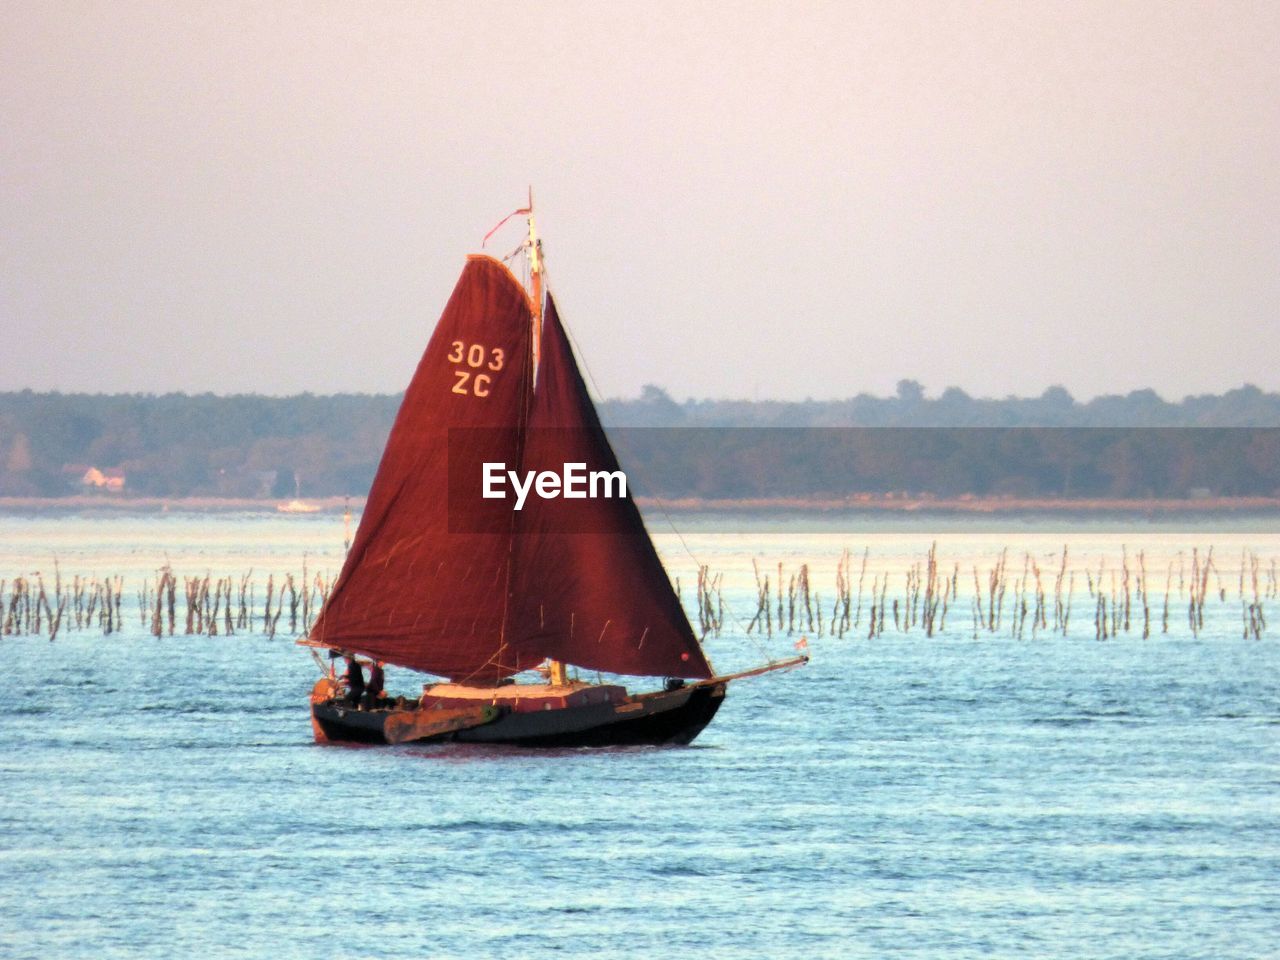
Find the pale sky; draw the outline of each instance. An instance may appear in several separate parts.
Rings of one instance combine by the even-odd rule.
[[[402,391],[469,251],[534,186],[553,290],[601,394],[626,397],[652,381],[678,397],[817,398],[892,393],[898,379],[916,378],[934,395],[952,384],[978,396],[1035,395],[1058,383],[1080,398],[1150,386],[1169,399],[1252,384],[1280,390],[1280,4],[1269,2],[697,2],[100,2],[0,2],[0,390],[258,393]],[[520,240],[510,229],[494,245],[504,255]]]

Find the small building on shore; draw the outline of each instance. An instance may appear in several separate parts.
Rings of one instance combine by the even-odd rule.
[[[86,487],[104,490],[108,492],[122,492],[125,486],[126,477],[123,471],[118,468],[99,469],[90,465],[84,473],[80,482]]]

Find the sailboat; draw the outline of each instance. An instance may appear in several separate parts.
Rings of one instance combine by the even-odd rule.
[[[324,673],[311,692],[312,725],[316,741],[390,744],[450,741],[542,747],[688,744],[713,720],[733,679],[801,665],[808,657],[797,657],[726,675],[717,675],[698,642],[630,496],[530,497],[520,507],[481,492],[484,465],[515,466],[513,478],[573,465],[604,474],[620,473],[549,291],[530,203],[506,218],[525,215],[528,233],[513,255],[527,257],[527,287],[502,261],[483,254],[471,254],[406,390],[345,563],[306,639]],[[440,678],[424,684],[421,696],[361,704],[345,694],[332,663],[338,655],[384,662]],[[635,693],[601,675],[657,678],[656,689]],[[583,670],[598,674],[595,683],[580,678]]]

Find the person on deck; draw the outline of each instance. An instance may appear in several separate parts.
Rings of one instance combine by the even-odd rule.
[[[351,706],[359,706],[365,690],[365,685],[363,671],[360,665],[354,657],[347,656],[347,671],[343,678],[347,682],[348,691],[346,699]]]
[[[366,705],[371,709],[377,708],[379,700],[383,697],[385,686],[384,663],[380,661],[372,661],[370,665],[369,678],[365,695]]]

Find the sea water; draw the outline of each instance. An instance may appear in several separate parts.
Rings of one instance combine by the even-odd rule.
[[[716,720],[691,747],[540,751],[472,746],[324,747],[312,743],[305,696],[318,673],[309,655],[281,636],[153,637],[134,614],[120,633],[70,632],[48,639],[2,637],[7,673],[0,695],[0,957],[649,957],[885,957],[1256,958],[1276,956],[1280,930],[1280,683],[1275,634],[1244,640],[1237,608],[1215,607],[1198,638],[1184,629],[1097,641],[1091,627],[1062,636],[975,631],[958,611],[941,637],[893,631],[810,639],[808,667],[734,683]],[[747,637],[757,566],[810,562],[825,591],[841,547],[900,571],[938,539],[940,555],[990,563],[1003,547],[1048,556],[1067,542],[1083,564],[1142,550],[1162,590],[1167,559],[1213,543],[1224,558],[1245,548],[1280,555],[1276,536],[1249,525],[1156,530],[1045,522],[1012,529],[919,520],[903,526],[798,531],[730,528],[712,521],[657,541],[689,604],[697,558],[725,572],[731,616],[707,649],[723,670],[790,653],[795,637]],[[165,560],[191,574],[284,570],[336,570],[343,556],[341,518],[178,517],[2,519],[0,577],[51,572],[127,576],[126,597]],[[410,692],[420,680],[392,668],[388,686]]]

